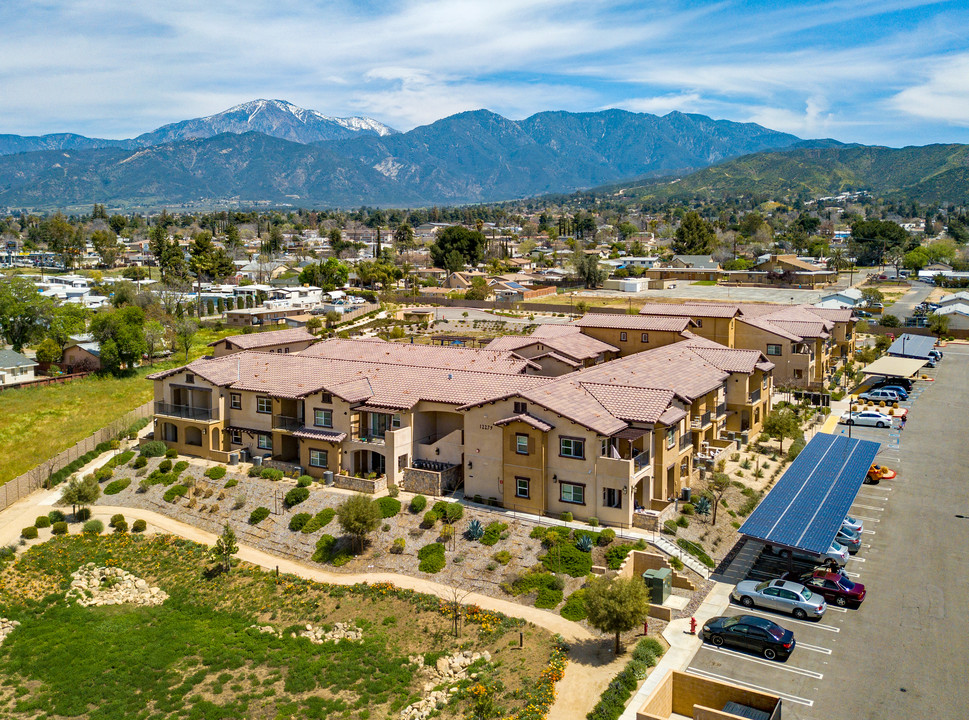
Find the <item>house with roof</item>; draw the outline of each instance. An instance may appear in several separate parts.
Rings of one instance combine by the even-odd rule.
[[[856,288],[850,287],[823,296],[817,305],[823,307],[837,306],[846,307],[860,307],[863,303],[861,291]]]
[[[39,363],[11,349],[0,349],[0,385],[5,387],[21,384],[35,380],[35,369]]]
[[[969,292],[965,291],[959,291],[959,292],[943,295],[936,303],[943,307],[948,305],[958,303],[969,304]]]
[[[730,282],[741,284],[749,284],[806,289],[815,289],[825,287],[836,282],[838,275],[836,270],[823,268],[803,260],[792,254],[772,254],[762,259],[748,270],[726,272],[723,277]]]
[[[687,337],[686,331],[696,325],[690,316],[633,316],[616,313],[588,313],[573,321],[572,325],[579,328],[583,334],[617,348],[621,357],[678,342]]]
[[[939,315],[946,316],[949,318],[949,329],[953,331],[962,331],[969,330],[969,303],[960,301],[947,303],[934,312]]]
[[[207,345],[213,348],[213,357],[219,357],[249,350],[254,350],[273,353],[295,353],[306,349],[318,339],[313,334],[302,328],[289,329],[237,335],[225,337]]]
[[[530,335],[508,335],[493,339],[485,349],[507,351],[527,359],[541,367],[541,375],[555,377],[610,360],[619,355],[619,348],[582,333],[578,326],[572,325],[542,324]]]
[[[79,340],[73,340],[64,350],[60,364],[62,369],[69,373],[86,372],[95,372],[101,370],[100,344],[88,335]]]

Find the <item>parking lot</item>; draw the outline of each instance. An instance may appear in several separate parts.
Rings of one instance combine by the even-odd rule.
[[[770,692],[784,698],[784,718],[819,720],[823,718],[964,717],[969,693],[952,673],[961,674],[969,656],[965,550],[969,535],[969,482],[964,445],[969,435],[967,373],[969,369],[969,346],[948,352],[939,367],[926,373],[938,377],[936,382],[918,381],[909,401],[899,404],[911,410],[905,428],[851,427],[851,436],[883,443],[877,461],[898,471],[898,478],[861,487],[850,513],[864,522],[861,551],[849,560],[845,569],[851,579],[865,584],[868,595],[860,608],[840,608],[831,603],[820,621],[797,621],[790,616],[731,604],[724,615],[751,614],[769,618],[794,632],[797,644],[791,657],[781,663],[743,652],[703,645],[689,665],[689,672]],[[740,550],[724,580],[777,578],[789,570],[788,561],[763,552],[763,544],[750,540]],[[793,570],[808,570],[814,565],[794,560]],[[834,432],[847,434],[849,428],[839,424]]]

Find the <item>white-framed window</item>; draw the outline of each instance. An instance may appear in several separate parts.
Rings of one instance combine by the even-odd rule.
[[[702,328],[703,324],[703,322],[702,318],[695,318],[696,327],[698,328]]]
[[[527,455],[528,453],[529,441],[528,443],[529,437],[527,434],[516,434],[516,453],[521,454]]]
[[[230,443],[234,445],[241,445],[243,441],[242,438],[242,432],[239,430],[230,430]]]
[[[266,414],[272,414],[272,400],[270,397],[262,396],[258,396],[256,400],[256,409],[257,413]]]
[[[259,434],[257,437],[257,448],[267,450],[272,450],[272,436],[265,434]]]
[[[391,428],[398,429],[402,427],[402,418],[401,414],[393,414],[391,421]]]
[[[641,336],[641,342],[643,343],[647,343],[649,342],[648,333],[642,333]]]
[[[572,483],[560,482],[560,499],[562,502],[576,504],[585,504],[584,497],[585,489],[584,485]]]
[[[529,499],[530,480],[528,478],[520,477],[516,477],[516,497]]]
[[[309,454],[309,463],[311,467],[326,468],[328,467],[328,451],[324,450],[310,449]]]
[[[771,377],[767,374],[765,372],[762,376],[762,388],[765,389],[768,387],[769,377]]]
[[[766,354],[769,356],[782,356],[782,346],[779,344],[767,344],[767,350]]]
[[[241,394],[239,393],[230,393],[230,409],[241,409],[242,405]]]
[[[607,457],[609,454],[609,440],[604,438],[600,440],[600,457]]]
[[[584,459],[584,440],[580,438],[562,437],[560,440],[560,455],[563,457],[579,459]]]
[[[673,448],[676,442],[676,427],[671,427],[666,430],[666,448],[669,449]]]
[[[316,408],[314,411],[314,426],[321,427],[332,428],[332,409],[324,409]]]
[[[627,332],[621,330],[620,335],[620,341],[622,342],[626,342],[627,340]]]

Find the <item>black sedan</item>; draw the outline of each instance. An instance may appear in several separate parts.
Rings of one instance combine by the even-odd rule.
[[[795,641],[793,633],[768,619],[749,615],[741,615],[730,617],[721,616],[712,618],[704,624],[701,633],[701,639],[717,647],[726,645],[758,653],[770,660],[779,659],[784,660],[793,652]]]

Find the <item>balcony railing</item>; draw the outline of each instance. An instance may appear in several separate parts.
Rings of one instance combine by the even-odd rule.
[[[650,455],[649,451],[644,451],[633,457],[634,470],[634,474],[638,474],[645,469],[651,467],[650,459]]]
[[[183,405],[178,405],[162,402],[155,402],[154,407],[155,414],[188,419],[208,421],[213,419],[214,415],[212,408]]]
[[[273,415],[272,422],[273,429],[288,431],[294,431],[302,428],[304,424],[303,420],[294,417],[279,415]]]
[[[687,433],[680,438],[679,445],[679,449],[681,453],[694,445],[691,438]]]
[[[758,403],[761,399],[761,391],[762,390],[758,389],[750,393],[750,404],[754,404]]]
[[[717,407],[716,412],[718,418],[727,415],[727,405],[724,401],[724,403],[720,403]]]
[[[701,429],[707,426],[711,423],[711,412],[707,412],[700,415],[694,416],[692,419],[692,429]]]
[[[378,444],[385,444],[385,435],[366,432],[357,434],[352,440],[359,442]]]

